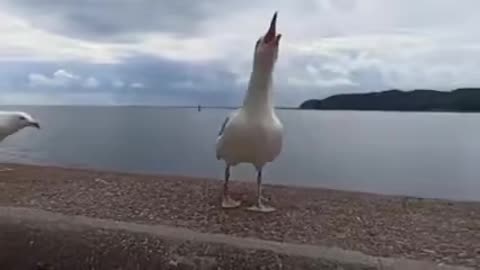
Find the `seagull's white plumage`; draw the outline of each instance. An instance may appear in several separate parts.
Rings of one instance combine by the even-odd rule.
[[[4,139],[20,130],[26,127],[33,127],[40,128],[39,124],[32,116],[27,113],[23,112],[5,111],[0,111],[0,141],[1,143]],[[6,168],[0,170],[1,171],[9,171],[12,169]]]
[[[275,210],[263,205],[261,199],[261,182],[262,170],[266,163],[271,162],[280,154],[282,147],[282,137],[283,127],[275,112],[272,97],[273,83],[272,85],[274,67],[278,56],[278,47],[281,35],[276,34],[276,24],[277,12],[272,19],[268,32],[256,42],[253,67],[246,96],[242,107],[227,117],[222,125],[217,139],[216,150],[217,159],[222,159],[226,162],[224,191],[222,204],[224,208],[236,207],[240,204],[229,197],[228,184],[230,173],[230,167],[242,163],[250,163],[258,170],[257,180],[258,188],[256,205],[248,209],[265,212]]]
[[[261,169],[266,163],[271,162],[280,154],[282,147],[282,134],[283,126],[273,110],[270,112],[266,111],[261,113],[254,113],[244,109],[239,109],[226,118],[223,130],[217,140],[217,158],[223,160],[232,167],[241,163],[249,163],[255,166],[256,169]]]
[[[27,113],[23,112],[5,111],[0,111],[0,142],[4,140],[7,137],[26,127],[33,127],[40,128],[39,124],[32,116]]]

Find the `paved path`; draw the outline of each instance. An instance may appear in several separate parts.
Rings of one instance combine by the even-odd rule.
[[[236,237],[227,235],[197,232],[189,229],[160,225],[140,224],[80,216],[67,215],[36,209],[17,207],[0,207],[0,269],[32,269],[32,265],[37,264],[37,269],[86,269],[128,269],[261,269],[318,269],[338,269],[427,270],[464,270],[470,268],[443,266],[437,266],[430,263],[403,259],[382,258],[365,255],[359,252],[302,244],[294,244],[249,238]]]

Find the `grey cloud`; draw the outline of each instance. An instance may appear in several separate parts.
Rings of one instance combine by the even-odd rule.
[[[38,27],[66,36],[88,40],[115,42],[134,42],[141,38],[137,35],[144,33],[160,32],[182,37],[194,34],[201,34],[211,23],[222,24],[222,19],[228,19],[230,14],[235,17],[239,14],[247,15],[253,12],[257,14],[262,13],[269,16],[279,8],[284,8],[285,19],[300,13],[315,10],[322,7],[316,1],[310,0],[294,3],[288,0],[269,0],[259,3],[232,0],[218,1],[208,0],[204,1],[186,0],[89,0],[83,1],[65,0],[18,0],[12,1],[0,0],[1,8],[13,14],[20,16]]]
[[[101,41],[107,41],[130,42],[135,40],[135,34],[156,31],[160,31],[176,35],[188,34],[196,31],[200,26],[201,21],[209,15],[209,5],[200,1],[178,0],[174,1],[154,0],[101,0],[95,1],[91,0],[83,1],[30,0],[5,1],[4,6],[10,11],[21,16],[42,28],[70,37]]]
[[[284,0],[269,0],[256,4],[230,0],[225,1],[105,0],[68,1],[52,0],[0,0],[0,8],[29,22],[35,27],[78,39],[114,42],[134,42],[144,33],[162,32],[178,36],[195,35],[202,38],[207,36],[218,38],[218,51],[228,51],[232,48],[244,49],[244,43],[253,46],[254,40],[243,40],[251,34],[248,27],[257,27],[255,35],[263,30],[264,16],[278,7],[280,11],[281,32],[291,48],[301,43],[306,47],[313,41],[328,43],[328,35],[333,36],[325,50],[315,48],[303,55],[297,55],[291,50],[282,55],[276,76],[278,91],[276,97],[285,105],[298,105],[303,99],[340,93],[379,90],[390,88],[453,88],[459,86],[478,86],[480,82],[478,71],[479,34],[476,11],[480,5],[477,0],[453,1],[424,0],[413,4],[405,1],[342,0],[308,1],[297,2]],[[170,102],[233,105],[240,103],[245,86],[237,83],[239,75],[229,72],[228,63],[235,67],[239,58],[235,50],[222,60],[227,63],[188,61],[173,61],[146,55],[136,55],[115,64],[96,64],[76,62],[33,62],[14,63],[0,62],[0,94],[10,91],[36,91],[36,95],[53,92],[64,97],[81,90],[73,86],[54,89],[45,85],[34,90],[23,90],[28,83],[28,74],[34,73],[46,75],[51,79],[56,70],[65,69],[84,78],[94,77],[99,83],[97,88],[81,89],[82,93],[95,93],[116,102],[137,104]],[[238,40],[230,43],[217,37],[235,27]],[[290,77],[307,82],[303,87],[293,87],[287,83]],[[249,61],[241,73],[245,76],[250,70],[250,50]],[[365,41],[369,35],[376,36],[379,43]],[[136,83],[144,84],[144,88],[131,88]],[[335,85],[349,80],[352,84]],[[135,44],[124,50],[130,50],[140,44]],[[388,37],[400,33],[399,38]]]
[[[241,102],[242,92],[235,84],[235,75],[225,71],[219,64],[209,62],[199,63],[180,62],[141,55],[133,57],[120,64],[97,64],[73,62],[63,62],[59,63],[49,62],[0,62],[0,70],[11,70],[5,73],[0,73],[0,103],[5,96],[28,98],[31,95],[33,104],[38,101],[56,103],[57,98],[66,103],[78,103],[74,98],[82,97],[82,102],[88,101],[87,95],[92,94],[91,102],[97,104],[97,98],[101,96],[110,103],[121,104],[152,104],[175,105],[192,105],[200,103],[208,105],[237,105]],[[187,88],[174,87],[188,81],[196,87]],[[37,84],[31,85],[31,74],[37,74],[32,78]],[[72,98],[71,102],[68,101],[68,96]],[[88,88],[84,83],[89,83]],[[42,98],[50,96],[50,99]]]

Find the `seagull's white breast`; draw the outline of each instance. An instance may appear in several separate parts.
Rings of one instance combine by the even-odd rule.
[[[233,113],[226,124],[222,134],[217,138],[217,157],[224,160],[231,166],[241,163],[251,163],[257,167],[263,167],[265,163],[273,161],[280,153],[282,148],[282,135],[283,127],[280,121],[273,111],[255,114],[249,114],[241,108]]]

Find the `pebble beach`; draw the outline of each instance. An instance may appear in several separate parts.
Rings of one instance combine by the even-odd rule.
[[[132,174],[56,167],[5,164],[14,170],[0,172],[0,206],[19,206],[47,210],[64,214],[85,216],[146,224],[160,224],[187,228],[202,232],[216,233],[293,243],[300,243],[336,247],[357,251],[374,256],[406,258],[480,268],[480,203],[402,197],[312,188],[265,185],[264,194],[270,204],[278,210],[267,214],[249,212],[245,209],[255,201],[255,183],[232,180],[231,188],[232,196],[243,203],[238,209],[220,209],[220,196],[223,182],[219,180],[176,176]]]

